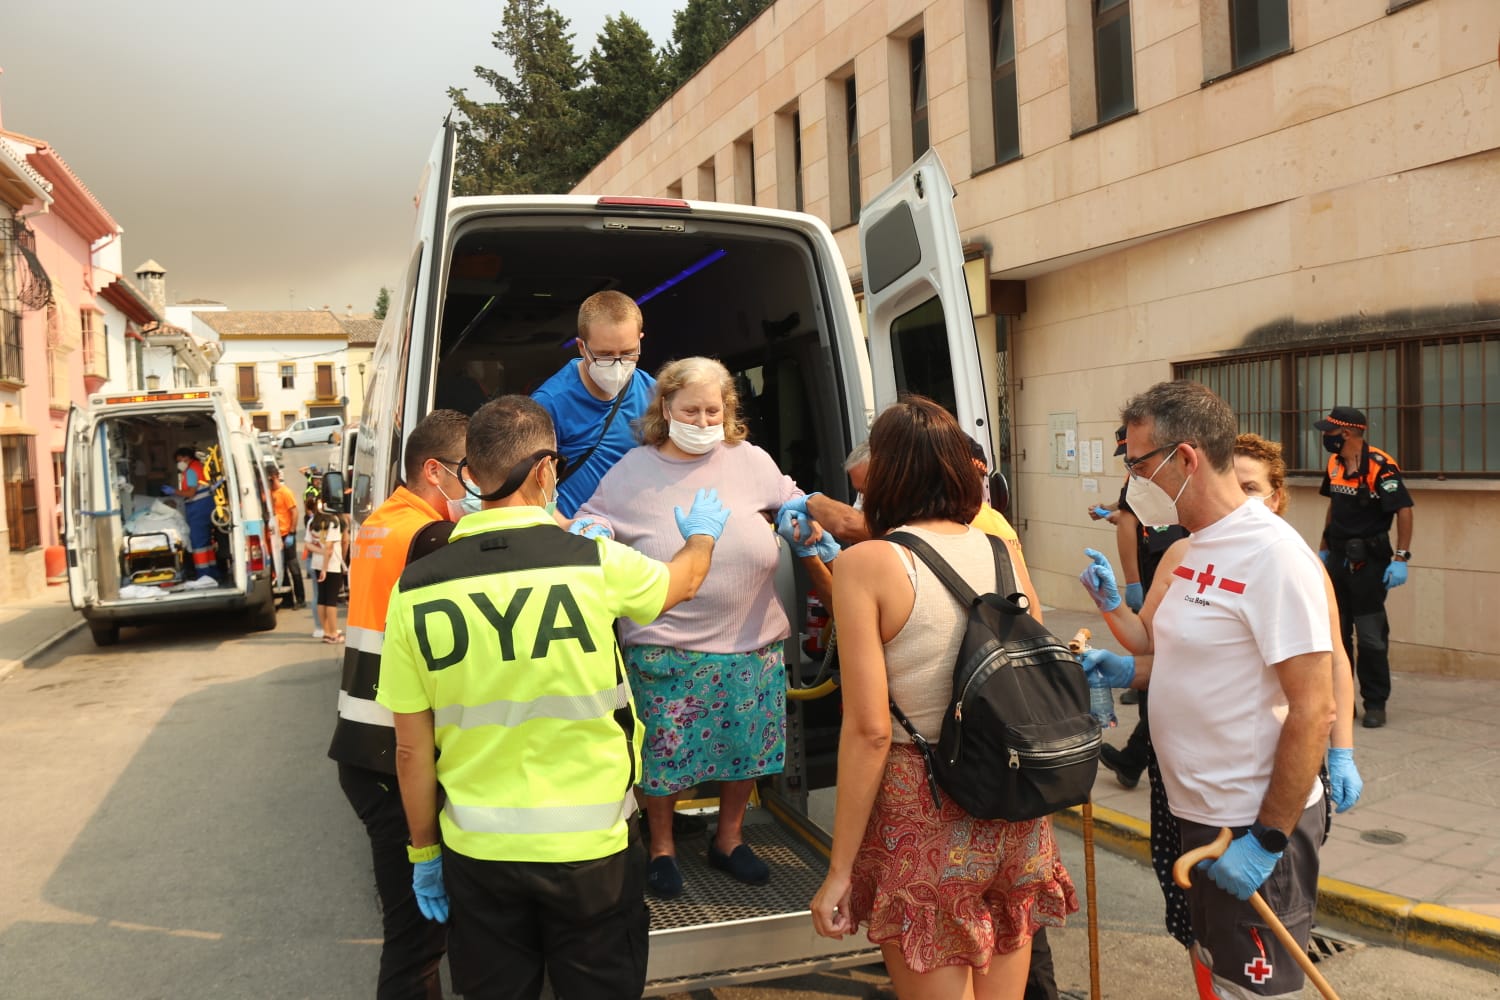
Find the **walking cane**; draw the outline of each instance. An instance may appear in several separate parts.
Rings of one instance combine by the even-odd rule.
[[[1327,1000],[1339,1000],[1337,993],[1321,974],[1303,948],[1299,945],[1257,890],[1249,898],[1251,905],[1281,943],[1292,955],[1307,977]],[[1173,865],[1173,877],[1177,885],[1185,890],[1191,887],[1191,874],[1195,865],[1204,860],[1213,860],[1221,856],[1233,840],[1231,829],[1223,828],[1217,838],[1211,843],[1183,854]]]
[[[1084,858],[1085,864],[1085,890],[1087,910],[1087,926],[1089,949],[1090,1000],[1101,1000],[1098,917],[1092,797],[1082,805]],[[1089,648],[1088,641],[1091,637],[1091,630],[1081,627],[1069,643],[1070,651],[1079,656]]]

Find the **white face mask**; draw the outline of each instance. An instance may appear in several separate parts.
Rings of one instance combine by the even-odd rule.
[[[179,460],[176,464],[176,466],[179,472],[185,472],[188,468],[188,462]]]
[[[1132,474],[1127,485],[1127,502],[1141,524],[1149,528],[1166,527],[1180,523],[1176,505],[1191,479],[1189,475],[1175,497],[1169,496],[1161,487],[1154,483],[1155,476],[1168,464],[1170,457],[1159,465],[1149,480],[1140,480]]]
[[[701,455],[710,451],[724,440],[724,430],[722,424],[700,427],[695,424],[685,423],[669,417],[669,437],[676,446],[688,454]]]
[[[593,360],[589,365],[589,377],[601,390],[608,394],[610,399],[614,399],[629,383],[635,370],[635,363],[628,361],[603,365]]]

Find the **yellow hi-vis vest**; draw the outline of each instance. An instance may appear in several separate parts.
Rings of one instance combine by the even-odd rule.
[[[444,548],[406,567],[389,603],[377,700],[396,713],[432,712],[438,757],[435,769],[446,796],[440,819],[445,848],[481,860],[571,862],[598,859],[625,849],[638,776],[642,733],[613,633],[614,619],[624,616],[645,625],[659,616],[669,587],[666,566],[610,539],[584,539],[563,531],[538,507],[489,509],[463,517]]]

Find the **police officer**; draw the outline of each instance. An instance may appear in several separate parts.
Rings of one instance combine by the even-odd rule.
[[[465,495],[458,478],[469,418],[452,410],[437,410],[418,423],[407,440],[403,458],[404,483],[363,521],[350,551],[348,623],[336,728],[328,754],[337,763],[340,786],[369,836],[383,926],[383,942],[376,991],[377,1000],[441,1000],[443,995],[438,968],[446,946],[444,928],[424,918],[412,890],[412,865],[407,856],[408,831],[396,775],[394,723],[390,711],[375,702],[389,594],[407,564],[443,545],[461,511],[454,505]]]
[[[450,917],[449,960],[457,993],[487,997],[538,997],[545,969],[559,997],[636,998],[643,992],[646,966],[645,850],[633,821],[642,736],[612,629],[621,615],[644,624],[693,595],[708,572],[713,546],[729,515],[707,489],[676,519],[686,545],[665,565],[610,539],[568,534],[550,515],[564,467],[548,413],[529,397],[510,395],[488,402],[470,419],[465,464],[485,509],[465,516],[444,548],[404,570],[389,606],[377,701],[394,712],[398,775],[410,831],[414,889],[423,912],[440,923]],[[445,795],[439,818],[438,783]]]
[[[1390,691],[1388,639],[1389,627],[1384,605],[1388,590],[1407,582],[1413,522],[1413,503],[1394,458],[1364,440],[1368,423],[1363,411],[1342,405],[1314,425],[1324,433],[1323,443],[1330,456],[1319,492],[1330,499],[1320,551],[1332,580],[1339,611],[1341,640],[1350,659],[1354,662],[1365,712],[1361,725],[1377,729],[1386,723],[1386,704]],[[1389,532],[1393,517],[1396,523],[1396,542],[1392,545]]]

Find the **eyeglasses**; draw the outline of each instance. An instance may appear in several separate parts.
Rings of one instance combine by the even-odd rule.
[[[470,495],[485,501],[493,501],[505,498],[518,490],[540,460],[551,457],[556,462],[555,475],[559,481],[564,477],[568,464],[568,459],[559,452],[549,449],[544,449],[533,453],[520,461],[510,470],[499,488],[487,493],[481,493],[473,479],[462,477],[462,470],[468,466],[467,457],[459,462],[459,478],[466,492]]]
[[[617,365],[626,364],[633,366],[637,365],[640,357],[640,351],[618,355],[609,355],[603,356],[597,355],[585,344],[581,345],[592,362],[602,367],[609,367]]]
[[[1174,442],[1158,448],[1146,454],[1133,459],[1126,458],[1123,462],[1128,473],[1133,476],[1138,476],[1136,470],[1140,465],[1161,454],[1174,451],[1184,442]]]

